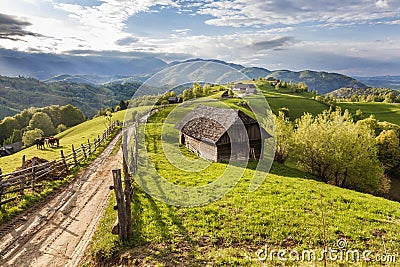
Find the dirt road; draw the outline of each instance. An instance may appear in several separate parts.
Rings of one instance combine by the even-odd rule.
[[[18,221],[27,220],[23,223],[18,225],[14,230],[10,230],[0,241],[0,266],[77,266],[87,246],[90,241],[108,201],[110,193],[109,187],[112,183],[112,170],[121,168],[122,162],[122,154],[121,150],[115,155],[110,155],[117,142],[118,135],[103,152],[84,172],[61,193],[56,196],[49,202]]]

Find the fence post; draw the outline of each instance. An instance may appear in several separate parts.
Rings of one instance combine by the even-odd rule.
[[[24,195],[25,181],[25,174],[23,171],[22,174],[21,182],[19,195],[22,196]],[[22,163],[21,170],[24,170],[26,165],[25,158],[26,160],[26,156],[24,154],[22,158]]]
[[[86,161],[87,157],[84,145],[82,144],[81,143],[81,148],[83,152],[84,158]]]
[[[138,148],[138,124],[136,121],[135,128],[135,143],[134,147],[135,151],[135,171],[139,170],[138,169],[138,159],[139,155]]]
[[[125,153],[123,153],[123,158],[124,178],[124,183],[125,187],[124,191],[125,197],[125,202],[126,220],[127,234],[128,236],[132,234],[132,221],[131,206],[132,194],[133,192],[131,180],[128,170],[127,162],[126,160]]]
[[[66,173],[68,174],[69,173],[69,169],[65,158],[63,150],[61,150],[61,155],[62,161],[65,167]]]
[[[32,158],[32,173],[31,188],[33,192],[35,187],[36,177],[35,168],[36,162],[35,158]]]
[[[131,159],[130,163],[131,163],[130,165],[132,173],[132,175],[133,177],[136,173],[135,158],[133,150],[135,149],[131,148],[130,151],[130,155]]]
[[[89,149],[88,154],[91,155],[92,154],[91,149],[91,144],[89,138],[88,141],[88,147]]]
[[[78,166],[77,158],[75,148],[74,150],[74,146],[72,143],[72,149],[74,162],[75,166]]]
[[[114,170],[112,171],[113,175],[114,188],[116,198],[118,214],[118,234],[120,239],[122,240],[126,240],[128,235],[127,236],[126,213],[126,208],[124,199],[124,195],[122,190],[121,171],[119,168],[118,170]]]

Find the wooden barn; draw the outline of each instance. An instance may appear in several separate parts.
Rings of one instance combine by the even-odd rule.
[[[193,110],[188,113],[175,127],[179,131],[179,143],[186,146],[190,150],[194,152],[205,159],[214,161],[229,160],[232,158],[234,160],[259,159],[263,159],[264,139],[271,137],[258,123],[258,122],[239,110],[212,107],[203,105],[199,105]]]

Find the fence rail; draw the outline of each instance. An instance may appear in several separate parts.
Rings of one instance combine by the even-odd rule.
[[[4,174],[0,174],[0,208],[7,203],[15,202],[15,206],[26,193],[39,193],[43,187],[43,181],[46,177],[49,180],[55,180],[67,175],[71,169],[77,166],[91,156],[106,140],[114,131],[119,122],[114,121],[105,131],[91,142],[88,140],[87,144],[82,144],[76,148],[72,144],[72,153],[65,155],[62,149],[61,152],[61,157],[55,160],[43,163],[38,162],[38,158],[34,158],[27,162],[24,155],[22,158],[22,164],[20,170]],[[28,163],[31,166],[27,166]]]

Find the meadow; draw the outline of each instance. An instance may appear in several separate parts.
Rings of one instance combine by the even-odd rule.
[[[298,93],[293,93],[286,89],[281,89],[277,92],[269,83],[257,81],[256,84],[263,93],[267,100],[273,112],[277,114],[279,108],[287,107],[289,110],[290,119],[293,120],[302,116],[306,112],[310,113],[314,116],[329,108],[329,106],[313,99],[313,94],[308,92]],[[380,121],[386,121],[400,125],[400,105],[395,103],[369,102],[337,102],[337,106],[341,107],[343,111],[347,109],[354,115],[359,108],[363,113],[363,118],[367,118],[372,114]]]
[[[109,121],[103,116],[92,119],[70,128],[55,136],[60,138],[60,147],[46,147],[45,149],[39,150],[34,146],[26,148],[12,155],[4,157],[0,157],[0,167],[4,173],[11,172],[22,165],[22,156],[25,155],[27,160],[35,157],[42,158],[48,160],[52,160],[60,158],[61,154],[60,150],[63,150],[65,155],[66,155],[72,152],[72,144],[77,148],[82,144],[86,144],[89,138],[91,143],[96,138],[107,128]],[[120,111],[113,114],[112,120],[124,121],[125,111]]]
[[[368,249],[372,252],[369,262],[354,262],[344,260],[328,261],[328,266],[337,266],[341,263],[347,266],[380,266],[382,262],[373,262],[377,255],[395,255],[399,261],[400,227],[400,203],[332,186],[319,181],[317,177],[280,164],[274,163],[261,186],[254,193],[248,190],[255,171],[257,161],[250,161],[246,168],[235,166],[237,172],[243,174],[235,187],[220,199],[207,205],[194,207],[178,207],[165,204],[150,196],[138,186],[134,185],[132,205],[133,234],[128,242],[122,243],[110,232],[118,213],[112,208],[115,204],[113,196],[91,243],[92,264],[101,264],[112,266],[117,264],[149,266],[322,266],[323,262],[316,260],[299,262],[294,260],[280,261],[275,253],[271,259],[259,258],[256,253],[266,248],[277,250],[295,251],[312,250],[319,255],[326,248],[337,249],[338,240],[345,243],[347,249],[363,251]],[[196,160],[208,165],[200,172],[186,171],[171,164],[164,152],[163,147],[170,145],[177,146],[176,142],[161,138],[161,132],[165,130],[169,134],[178,134],[169,125],[161,127],[168,113],[168,109],[151,116],[146,126],[147,141],[140,149],[146,149],[151,161],[142,167],[135,179],[139,180],[146,176],[146,170],[154,169],[166,179],[174,184],[190,187],[209,184],[227,169],[227,163],[213,163],[204,161],[183,147],[179,148],[182,156],[189,161]]]
[[[366,118],[373,114],[378,121],[387,121],[396,124],[400,125],[400,104],[396,103],[392,103],[370,102],[338,102],[336,106],[340,106],[343,110],[347,109],[353,114],[355,114],[356,110],[360,109],[363,113],[363,117]]]

